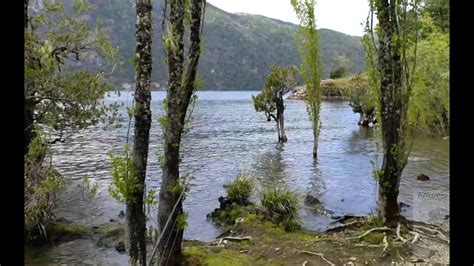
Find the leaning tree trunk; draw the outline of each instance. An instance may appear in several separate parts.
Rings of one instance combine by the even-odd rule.
[[[394,4],[389,4],[386,0],[378,5],[377,15],[381,31],[378,51],[378,59],[381,78],[380,90],[382,129],[384,153],[382,168],[382,172],[379,177],[378,212],[379,216],[388,222],[396,220],[399,216],[399,208],[397,202],[399,191],[400,178],[403,170],[401,147],[401,140],[402,122],[403,116],[406,112],[407,99],[402,92],[402,74],[401,49],[400,42],[392,40],[399,35],[399,29],[397,23],[395,8]]]
[[[136,7],[137,18],[136,25],[136,71],[135,84],[134,135],[133,157],[135,174],[137,175],[139,185],[134,188],[133,196],[131,201],[127,203],[127,241],[131,265],[146,265],[146,241],[145,237],[146,227],[146,218],[143,203],[149,143],[149,134],[151,122],[151,117],[150,102],[151,98],[150,85],[152,66],[151,46],[152,42],[152,22],[151,11],[152,9],[151,0],[137,0]]]
[[[167,46],[169,73],[166,122],[164,128],[164,162],[162,182],[160,191],[159,210],[158,218],[160,231],[163,236],[158,246],[158,265],[177,265],[182,257],[181,248],[183,237],[183,230],[177,222],[177,217],[183,213],[181,193],[177,193],[177,186],[181,186],[179,178],[180,144],[188,107],[195,88],[195,82],[200,52],[200,44],[201,14],[203,6],[203,0],[191,0],[191,12],[190,45],[188,53],[188,66],[184,69],[184,46],[183,42],[184,32],[184,26],[183,22],[185,13],[183,0],[171,0],[170,5],[170,13],[169,17],[170,29],[169,36],[174,46]],[[168,227],[165,226],[169,218]]]

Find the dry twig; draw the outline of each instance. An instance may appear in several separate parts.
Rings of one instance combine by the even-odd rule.
[[[304,253],[312,255],[315,255],[320,257],[326,262],[330,265],[333,265],[334,266],[335,264],[326,259],[322,253],[318,253],[302,250],[304,251],[300,251],[300,253]]]

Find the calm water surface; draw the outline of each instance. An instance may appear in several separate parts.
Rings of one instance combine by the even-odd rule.
[[[206,215],[218,207],[218,197],[225,194],[222,185],[244,170],[252,172],[256,177],[259,189],[276,184],[286,185],[303,195],[316,196],[333,215],[368,215],[376,210],[376,184],[372,176],[372,160],[380,165],[381,156],[376,153],[378,140],[372,129],[362,129],[357,126],[358,114],[354,114],[347,102],[324,102],[321,109],[322,128],[319,141],[318,161],[312,159],[312,131],[304,101],[286,101],[285,124],[288,140],[285,145],[278,145],[275,123],[267,122],[263,113],[256,113],[253,107],[251,97],[259,92],[206,92],[198,92],[199,98],[195,106],[190,130],[183,138],[182,152],[183,156],[182,173],[189,172],[193,177],[190,182],[190,190],[184,204],[185,211],[189,213],[185,238],[211,242],[220,233],[219,229],[206,219]],[[85,176],[99,184],[98,197],[85,200],[75,185],[70,187],[64,200],[64,207],[58,211],[58,216],[86,225],[99,225],[117,218],[118,213],[126,208],[109,197],[107,190],[111,180],[108,152],[117,153],[123,150],[126,140],[128,119],[124,119],[122,128],[93,128],[76,135],[67,143],[54,146],[57,153],[53,160],[60,172],[78,182]],[[400,187],[400,201],[411,205],[404,210],[404,215],[415,220],[446,221],[427,213],[427,209],[440,208],[444,211],[449,211],[448,198],[432,197],[449,193],[449,141],[438,138],[419,137],[415,141],[412,154],[403,175]],[[42,252],[50,262],[63,263],[85,262],[111,264],[127,264],[127,255],[121,255],[112,249],[98,249],[91,240],[76,240]],[[163,114],[162,102],[166,92],[152,92],[153,122],[150,139],[150,149],[147,176],[147,187],[160,189],[161,171],[156,158],[162,154],[162,132],[156,118]],[[312,230],[325,230],[333,218],[313,213],[303,206],[299,215],[305,228]],[[126,107],[131,105],[133,95],[127,92],[106,98],[110,102],[123,102]],[[421,173],[428,175],[432,180],[425,182],[417,181],[416,176]],[[152,209],[149,224],[155,225],[156,212]]]

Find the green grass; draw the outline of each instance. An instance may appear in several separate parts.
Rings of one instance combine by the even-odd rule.
[[[294,192],[286,188],[277,187],[268,189],[263,195],[261,199],[261,204],[266,209],[269,216],[275,219],[276,223],[283,225],[287,231],[293,231],[299,227],[295,221],[298,211],[299,203],[299,199],[298,195]]]
[[[254,190],[254,183],[251,175],[247,173],[241,173],[232,181],[226,184],[225,188],[226,190],[227,196],[231,201],[241,205],[246,205],[248,201]]]

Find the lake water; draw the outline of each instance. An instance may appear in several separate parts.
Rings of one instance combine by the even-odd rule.
[[[359,114],[354,114],[347,102],[323,102],[321,113],[322,126],[319,142],[318,158],[315,162],[312,157],[312,130],[304,101],[286,101],[285,124],[288,142],[283,145],[277,144],[276,123],[266,121],[264,114],[254,112],[251,97],[259,92],[215,92],[207,91],[198,93],[198,100],[195,105],[190,130],[183,138],[182,150],[183,158],[181,173],[189,172],[192,176],[190,189],[183,207],[189,215],[185,238],[206,241],[213,240],[222,231],[206,219],[206,215],[219,206],[218,197],[226,194],[223,185],[242,171],[249,171],[255,175],[259,188],[256,195],[265,187],[277,184],[287,186],[304,196],[309,194],[318,198],[333,215],[368,215],[376,210],[376,184],[372,176],[373,167],[371,161],[380,164],[382,157],[376,152],[379,141],[372,129],[361,129],[357,124]],[[56,145],[53,161],[61,173],[79,182],[86,174],[90,180],[99,184],[98,196],[93,199],[83,199],[76,186],[70,187],[64,200],[64,204],[57,215],[79,224],[94,225],[106,223],[111,219],[116,219],[119,212],[126,209],[110,197],[107,190],[111,180],[108,152],[116,153],[122,151],[126,141],[128,119],[124,119],[122,128],[94,128],[86,130],[76,135],[67,143]],[[399,200],[410,205],[402,213],[410,219],[437,222],[449,222],[441,217],[437,217],[426,210],[441,209],[444,213],[449,211],[449,141],[440,138],[417,137],[401,182]],[[110,249],[99,249],[89,240],[76,240],[45,251],[50,260],[57,263],[71,263],[87,261],[94,263],[127,263],[127,256]],[[162,154],[162,131],[156,119],[163,114],[162,102],[166,92],[152,92],[153,125],[151,129],[149,158],[147,176],[147,187],[160,189],[161,171],[156,158]],[[317,231],[326,229],[333,220],[329,217],[311,212],[308,208],[302,205],[300,218],[304,228]],[[109,96],[106,101],[123,102],[125,106],[132,104],[131,92],[122,92],[120,96]],[[422,173],[428,175],[431,180],[424,182],[416,180],[416,176]],[[155,224],[156,211],[151,211],[149,225]]]

